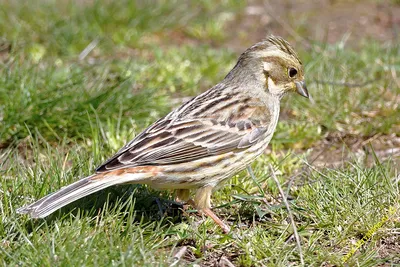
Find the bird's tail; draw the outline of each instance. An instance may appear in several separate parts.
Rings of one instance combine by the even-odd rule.
[[[44,218],[60,208],[74,201],[101,190],[114,185],[121,184],[143,179],[144,174],[131,174],[130,177],[125,177],[118,175],[113,176],[109,175],[94,174],[69,185],[52,194],[48,195],[37,201],[27,206],[18,209],[17,212],[21,214],[29,214],[33,218]]]

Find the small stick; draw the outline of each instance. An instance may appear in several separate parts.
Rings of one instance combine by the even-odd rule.
[[[97,38],[92,41],[92,42],[88,44],[84,50],[79,54],[79,60],[83,60],[97,45],[99,42],[99,40]]]
[[[300,238],[298,234],[296,225],[294,221],[293,217],[289,204],[285,195],[275,174],[273,167],[269,163],[270,170],[271,168],[271,173],[272,177],[276,183],[278,187],[280,193],[287,209],[289,217],[290,220],[292,225],[294,234],[296,241],[297,246],[299,251],[300,259],[302,266],[304,266],[304,261],[301,246]]]
[[[184,247],[181,247],[177,253],[176,253],[174,257],[173,256],[174,262],[169,266],[174,266],[179,263],[180,259],[184,256],[187,250],[187,246],[182,246]]]
[[[220,257],[219,266],[228,267],[235,267],[235,265],[230,261],[229,260],[227,257],[223,256],[221,258]]]

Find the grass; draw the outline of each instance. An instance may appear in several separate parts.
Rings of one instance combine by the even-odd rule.
[[[388,218],[347,261],[348,265],[371,266],[400,263],[392,229],[399,228],[398,212],[399,178],[397,159],[380,158],[366,145],[367,154],[360,156],[343,143],[338,144],[351,157],[341,158],[339,167],[316,167],[310,159],[315,158],[314,149],[334,136],[344,139],[349,135],[363,141],[379,134],[393,139],[399,132],[399,45],[362,40],[357,51],[340,42],[332,45],[315,43],[312,50],[301,50],[302,44],[296,44],[305,64],[312,102],[293,95],[287,96],[282,104],[282,117],[268,153],[252,165],[257,180],[252,180],[246,172],[238,173],[214,194],[213,201],[217,213],[232,226],[232,232],[226,235],[209,219],[204,220],[195,214],[183,216],[176,211],[161,217],[155,198],[173,200],[173,193],[155,191],[144,186],[120,186],[108,189],[71,204],[44,220],[33,220],[15,213],[17,208],[91,173],[93,169],[144,128],[179,104],[182,98],[193,96],[218,82],[234,64],[239,54],[229,48],[230,36],[227,30],[233,17],[242,13],[245,5],[232,1],[200,1],[200,7],[175,1],[158,1],[156,5],[138,1],[96,1],[92,4],[86,3],[44,1],[39,4],[18,4],[11,1],[0,6],[0,148],[0,265],[8,266],[123,265],[170,266],[179,247],[188,246],[188,251],[177,265],[218,263],[223,255],[237,266],[276,266],[299,265],[300,261],[288,215],[276,185],[270,176],[269,163],[274,166],[279,180],[288,196],[301,241],[306,265],[343,265],[343,257],[383,219]],[[90,43],[97,44],[83,59],[81,53]]]

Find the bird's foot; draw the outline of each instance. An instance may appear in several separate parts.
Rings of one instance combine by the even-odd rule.
[[[212,219],[217,225],[221,227],[222,231],[226,234],[230,232],[230,227],[221,220],[210,208],[204,208],[197,211],[201,214],[204,214]],[[191,198],[187,203],[194,207],[196,207],[195,203]]]
[[[221,227],[222,231],[226,234],[228,234],[230,231],[230,227],[221,220],[211,209],[207,208],[204,208],[200,211],[202,212],[212,219],[213,219],[216,224]]]

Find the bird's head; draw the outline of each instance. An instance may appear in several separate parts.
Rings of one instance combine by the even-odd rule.
[[[281,37],[271,36],[265,40],[254,45],[249,48],[241,55],[235,68],[235,69],[239,68],[241,73],[248,79],[252,76],[258,80],[263,82],[266,90],[271,94],[281,97],[287,93],[294,91],[308,99],[309,95],[304,79],[304,69],[302,63],[291,45]]]

